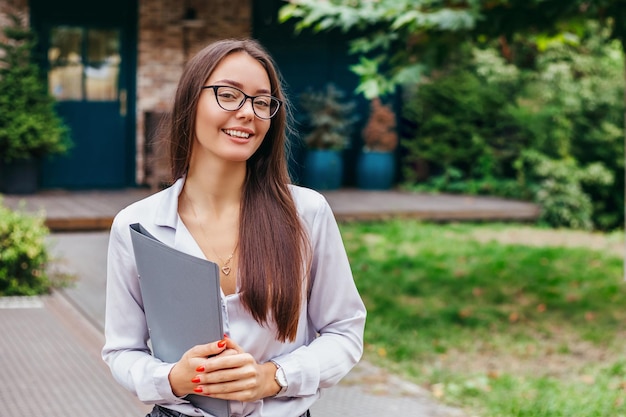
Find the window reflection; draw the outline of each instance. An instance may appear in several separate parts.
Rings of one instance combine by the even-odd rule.
[[[119,49],[119,34],[117,30],[86,29],[78,27],[60,26],[53,29],[51,33],[51,42],[48,54],[49,63],[48,82],[50,93],[59,101],[77,100],[104,101],[113,101],[118,99],[118,85],[120,60]]]
[[[85,68],[86,90],[86,96],[88,100],[102,100],[109,101],[117,99],[120,57],[119,52],[119,39],[118,32],[114,30],[88,30],[87,67]]]
[[[58,100],[80,100],[83,98],[82,91],[82,76],[83,66],[81,57],[82,31],[80,28],[65,27],[57,27],[52,30],[51,37],[51,44],[48,53],[50,68],[48,75],[48,83],[51,94]]]

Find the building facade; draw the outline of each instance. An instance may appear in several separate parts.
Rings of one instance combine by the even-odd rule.
[[[71,129],[74,146],[68,155],[43,162],[41,184],[43,188],[82,189],[115,188],[145,185],[157,188],[166,176],[158,157],[163,154],[154,140],[156,130],[163,114],[167,114],[172,103],[177,83],[187,59],[209,43],[222,38],[253,37],[261,41],[275,58],[287,85],[287,92],[294,102],[300,92],[308,88],[318,88],[330,82],[340,84],[346,91],[353,91],[358,79],[347,70],[350,63],[345,40],[339,35],[294,35],[293,27],[277,22],[278,9],[285,2],[278,0],[109,0],[105,2],[87,2],[83,0],[0,0],[0,27],[8,24],[10,14],[19,14],[26,25],[30,25],[38,36],[38,57],[45,74],[50,93],[56,98],[59,112]]]

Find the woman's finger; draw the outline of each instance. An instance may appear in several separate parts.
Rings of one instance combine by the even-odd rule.
[[[234,340],[226,336],[223,340],[225,343],[226,348],[231,349],[233,349],[239,353],[245,353],[244,349],[237,344]]]
[[[226,344],[224,340],[213,342],[201,345],[194,346],[188,350],[185,354],[188,358],[205,358],[216,355],[225,350]]]

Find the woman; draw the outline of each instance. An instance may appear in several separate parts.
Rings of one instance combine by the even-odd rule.
[[[209,45],[189,61],[179,83],[172,112],[169,140],[172,176],[175,182],[170,187],[120,211],[111,228],[108,258],[105,345],[102,353],[116,380],[144,402],[155,406],[150,416],[211,416],[207,412],[196,408],[183,397],[192,393],[230,401],[231,416],[297,417],[306,415],[322,389],[336,384],[358,362],[362,353],[366,311],[355,286],[339,231],[327,201],[317,192],[290,184],[285,151],[288,108],[275,66],[266,51],[254,40],[225,40]],[[219,264],[225,339],[190,348],[177,363],[164,363],[152,356],[147,343],[148,334],[129,230],[131,223],[140,223],[155,237],[174,248]]]

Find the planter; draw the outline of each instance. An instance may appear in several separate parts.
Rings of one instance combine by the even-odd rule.
[[[39,187],[39,162],[37,159],[30,158],[14,160],[9,162],[0,161],[0,192],[7,194],[32,194],[36,192]]]
[[[306,155],[303,176],[303,185],[316,190],[332,190],[340,188],[343,178],[343,163],[341,151],[333,150],[309,150]]]
[[[396,166],[395,156],[394,152],[363,151],[359,156],[357,163],[357,172],[356,174],[357,186],[362,189],[375,190],[383,190],[391,188],[394,181]]]

